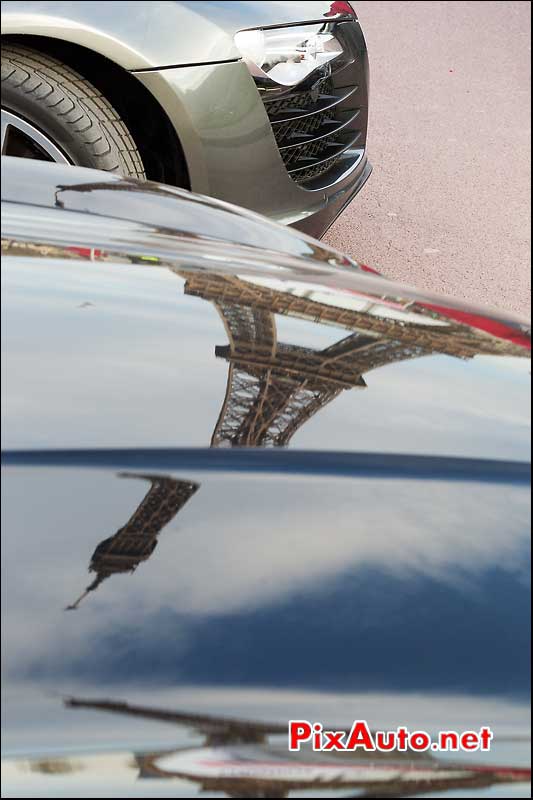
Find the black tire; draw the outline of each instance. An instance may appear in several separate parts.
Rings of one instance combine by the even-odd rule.
[[[2,96],[2,107],[18,115],[42,131],[65,155],[73,164],[115,172],[125,175],[145,179],[145,172],[139,152],[131,135],[113,107],[93,85],[74,70],[51,56],[15,43],[2,44],[1,74]]]

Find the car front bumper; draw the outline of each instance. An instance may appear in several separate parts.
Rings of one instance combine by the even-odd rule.
[[[336,173],[306,187],[299,184],[290,174],[284,161],[263,101],[246,65],[240,60],[221,63],[142,71],[133,73],[155,97],[166,112],[177,134],[184,152],[192,191],[221,199],[265,215],[283,224],[292,225],[317,237],[322,236],[335,218],[365,183],[371,171],[366,154],[366,130],[368,79],[366,48],[358,23],[350,32],[353,51],[360,65],[359,88],[363,134],[355,147],[344,154]]]
[[[324,207],[314,213],[290,223],[295,227],[305,233],[316,238],[321,238],[364,185],[372,173],[372,166],[365,154],[346,178],[340,181],[333,187],[334,191],[326,194]]]

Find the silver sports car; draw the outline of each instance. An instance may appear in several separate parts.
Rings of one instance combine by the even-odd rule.
[[[368,178],[371,168],[366,156],[368,89],[368,63],[365,41],[354,10],[349,2],[25,2],[9,0],[2,5],[2,154],[25,156],[102,169],[170,184],[232,202],[320,237]]]

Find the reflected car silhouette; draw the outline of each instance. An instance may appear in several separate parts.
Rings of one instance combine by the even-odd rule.
[[[442,764],[429,753],[374,753],[371,757],[358,751],[342,758],[335,755],[289,753],[279,737],[286,733],[286,726],[244,720],[183,713],[108,701],[88,701],[78,698],[68,698],[64,700],[66,708],[90,710],[130,716],[137,720],[154,719],[192,728],[205,738],[200,747],[155,753],[136,753],[134,757],[139,779],[184,779],[195,782],[204,793],[222,792],[229,797],[289,797],[292,791],[316,789],[320,790],[359,789],[362,797],[374,797],[380,789],[386,797],[403,797],[421,792],[487,788],[496,784],[527,781],[530,776],[527,768],[491,767],[458,763]]]

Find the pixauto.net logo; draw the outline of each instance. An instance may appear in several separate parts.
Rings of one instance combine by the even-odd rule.
[[[394,730],[384,731],[371,731],[366,721],[362,720],[354,721],[349,731],[325,730],[321,722],[312,723],[306,720],[291,720],[288,724],[288,747],[290,751],[300,751],[302,744],[309,743],[314,751],[326,752],[331,751],[340,751],[389,752],[394,751],[405,752],[409,751],[416,752],[432,751],[447,752],[460,752],[489,751],[493,737],[491,729],[485,726],[476,731],[468,730],[461,732],[450,730],[438,732],[434,738],[424,730],[409,731],[406,727],[400,726]]]

